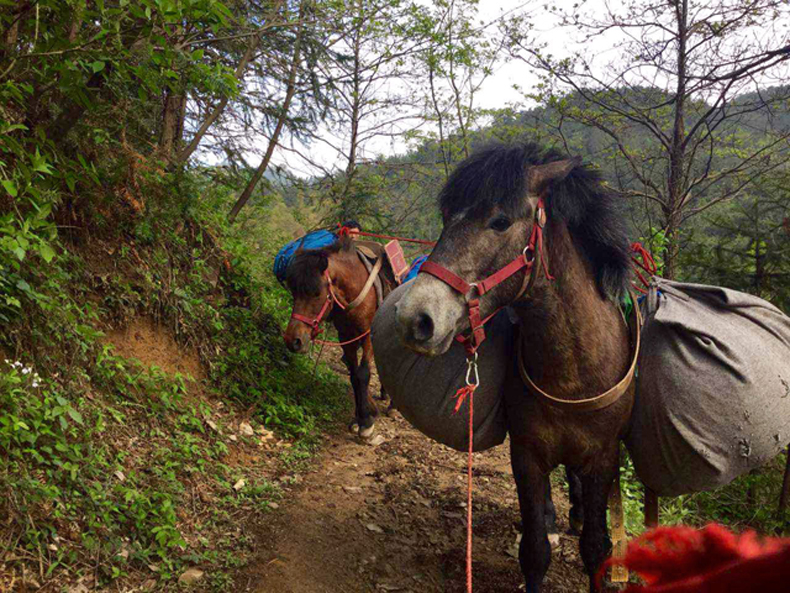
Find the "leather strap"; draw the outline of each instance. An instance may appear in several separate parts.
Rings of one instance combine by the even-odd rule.
[[[346,309],[347,311],[352,309],[359,305],[365,299],[373,285],[383,264],[383,260],[380,255],[377,259],[375,264],[369,275],[367,280],[361,291],[355,299],[346,305]]]
[[[626,392],[634,378],[641,344],[641,329],[642,319],[640,310],[636,300],[632,297],[634,304],[634,314],[629,324],[632,336],[632,340],[635,345],[631,364],[625,376],[614,387],[595,397],[578,400],[566,400],[552,396],[542,390],[532,381],[527,372],[523,360],[523,340],[519,337],[518,346],[518,366],[521,377],[527,387],[543,403],[566,411],[579,412],[593,411],[605,408],[613,404]]]
[[[427,273],[441,280],[463,295],[465,295],[471,290],[472,286],[454,273],[446,268],[433,262],[429,259],[424,262],[420,268],[419,273]]]
[[[476,284],[480,296],[482,296],[499,284],[518,272],[522,269],[530,265],[523,253],[518,257],[502,268],[482,281]]]
[[[311,327],[311,339],[315,339],[315,337],[321,333],[320,324],[323,318],[331,306],[332,302],[334,296],[331,291],[331,283],[328,295],[327,293],[327,298],[318,314],[315,318],[311,318],[298,313],[292,312],[291,318],[295,319],[304,323]]]
[[[507,279],[524,269],[525,275],[521,288],[515,300],[519,299],[533,284],[536,274],[536,254],[542,265],[547,279],[552,280],[543,248],[543,231],[546,221],[546,213],[543,199],[538,199],[533,227],[527,245],[519,256],[486,278],[476,283],[469,283],[450,270],[429,260],[424,261],[418,273],[427,273],[437,278],[464,296],[467,302],[471,333],[468,337],[459,335],[454,338],[465,347],[468,357],[472,357],[485,339],[484,325],[498,310],[484,320],[480,319],[480,297]],[[473,298],[469,295],[473,287],[479,293]]]

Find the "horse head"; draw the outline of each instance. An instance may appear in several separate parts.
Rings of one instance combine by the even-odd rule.
[[[597,229],[597,216],[610,214],[608,204],[602,209],[596,200],[606,200],[597,173],[583,166],[578,158],[563,158],[554,151],[542,151],[532,144],[494,145],[474,153],[456,168],[438,196],[444,224],[439,241],[427,261],[436,265],[422,268],[411,289],[398,305],[399,332],[405,344],[423,354],[438,355],[447,351],[456,335],[470,329],[471,305],[479,306],[478,319],[484,319],[502,307],[524,298],[528,287],[531,296],[542,290],[553,268],[548,247],[543,245],[544,224],[547,238],[560,226],[570,230],[593,262],[602,292],[618,292],[624,285],[623,269],[627,269],[627,252],[621,250],[619,237],[612,241],[603,236],[612,225],[604,224]]]
[[[328,247],[320,249],[297,251],[288,267],[286,278],[286,284],[293,297],[292,315],[284,334],[285,343],[289,350],[298,353],[306,353],[312,340],[320,333],[320,326],[332,313],[335,307],[339,306],[336,295],[341,291],[338,285],[342,283],[343,266],[337,264],[336,260],[339,255],[353,252],[353,242],[349,239],[341,239]]]

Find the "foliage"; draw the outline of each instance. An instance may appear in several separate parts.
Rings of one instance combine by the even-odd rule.
[[[296,440],[291,457],[308,452],[343,407],[343,390],[336,377],[304,357],[294,357],[284,349],[279,329],[289,307],[286,291],[277,285],[268,268],[276,241],[274,232],[266,250],[250,255],[210,204],[194,199],[210,183],[196,175],[151,179],[151,193],[182,197],[166,203],[151,200],[146,214],[129,219],[83,248],[53,239],[52,244],[61,256],[21,269],[32,296],[20,301],[19,313],[0,329],[0,350],[25,353],[23,360],[0,363],[0,486],[7,515],[14,518],[11,541],[17,541],[19,561],[41,558],[45,580],[76,570],[88,556],[97,561],[100,584],[156,567],[159,580],[176,578],[187,564],[201,563],[232,569],[215,545],[196,545],[193,533],[197,526],[185,523],[183,511],[188,484],[197,479],[216,493],[215,517],[199,527],[206,538],[215,538],[233,525],[225,519],[228,508],[265,513],[268,501],[280,495],[277,488],[252,474],[238,493],[231,488],[245,473],[225,465],[228,448],[215,410],[192,392],[198,388],[252,412],[252,420]],[[152,315],[176,330],[179,341],[199,351],[210,374],[203,387],[118,357],[103,341],[100,328],[123,323],[138,315]],[[224,548],[243,555],[245,541],[232,538]],[[110,263],[106,259],[107,245],[116,252]],[[227,203],[233,191],[226,187],[221,197]],[[263,273],[260,279],[252,278],[251,268]]]

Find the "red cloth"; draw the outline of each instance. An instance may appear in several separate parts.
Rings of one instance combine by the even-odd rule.
[[[737,536],[720,525],[711,524],[700,530],[684,526],[656,528],[629,544],[625,557],[619,560],[609,559],[599,575],[599,580],[609,565],[621,564],[639,574],[647,585],[631,585],[624,593],[784,593],[790,591],[790,539],[760,538],[753,530]]]

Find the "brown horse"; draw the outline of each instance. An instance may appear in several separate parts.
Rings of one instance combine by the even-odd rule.
[[[351,430],[366,438],[372,435],[377,408],[368,393],[373,352],[369,332],[371,323],[378,307],[377,290],[368,286],[366,295],[358,302],[370,275],[360,256],[353,240],[345,237],[323,249],[298,251],[288,266],[286,283],[294,299],[292,316],[284,335],[286,345],[292,352],[303,353],[308,351],[311,341],[317,337],[321,321],[330,320],[337,330],[340,342],[349,342],[343,346],[343,360],[348,370],[355,397],[355,418],[350,425]],[[383,263],[379,276],[384,298],[395,285],[394,277],[388,264]],[[361,348],[361,362],[357,354]],[[381,398],[386,397],[382,388]]]
[[[618,305],[626,287],[630,271],[628,244],[623,218],[617,213],[613,196],[605,189],[597,174],[574,159],[563,160],[559,154],[528,145],[497,145],[479,151],[461,163],[448,180],[439,197],[444,225],[441,237],[428,261],[437,264],[427,274],[424,267],[410,291],[399,303],[398,320],[403,341],[418,352],[434,356],[447,350],[454,336],[469,329],[473,303],[479,298],[479,319],[506,305],[512,305],[520,321],[520,355],[509,368],[505,398],[511,445],[511,461],[518,492],[524,532],[518,555],[528,593],[538,593],[550,562],[551,550],[544,521],[549,472],[562,463],[581,478],[584,522],[580,543],[582,557],[593,591],[595,573],[611,549],[606,523],[607,498],[619,468],[619,442],[628,428],[635,387],[622,379],[629,376],[632,357],[628,330]],[[628,386],[618,399],[602,409],[579,411],[551,405],[545,393],[559,399],[578,402],[606,392],[619,382]],[[494,274],[520,258],[522,252],[525,265],[512,275]],[[438,267],[449,271],[456,278],[455,288],[435,275]],[[519,365],[532,384],[529,388],[520,376]],[[531,243],[536,229],[543,242]]]

